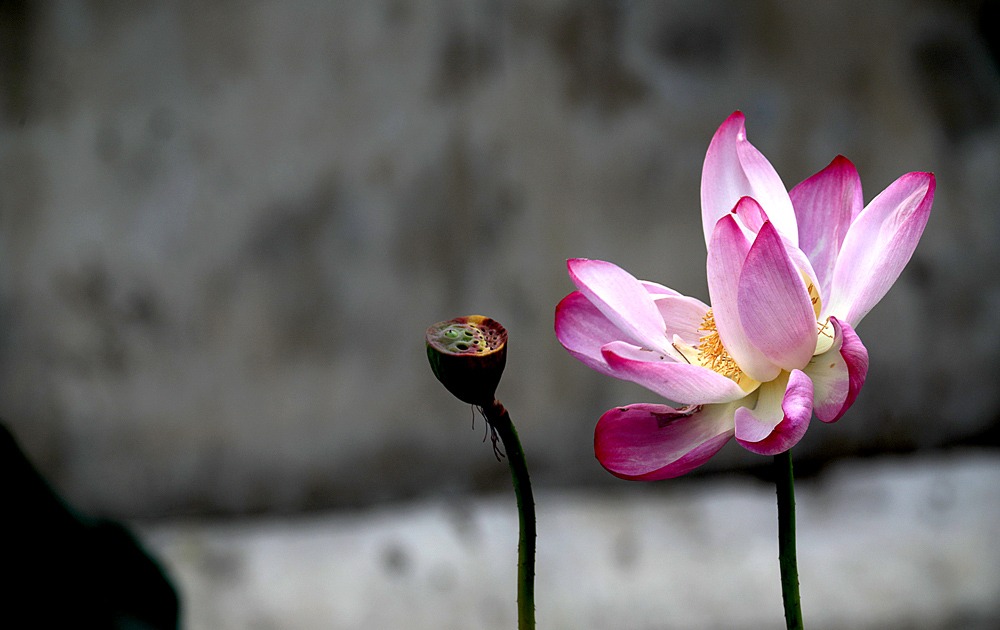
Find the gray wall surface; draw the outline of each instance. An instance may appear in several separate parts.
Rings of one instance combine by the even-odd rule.
[[[867,201],[905,171],[934,171],[939,179],[934,208],[920,247],[894,288],[858,328],[873,364],[856,406],[835,426],[816,422],[794,453],[804,461],[968,443],[995,445],[999,417],[1000,83],[983,4],[910,0],[818,2],[359,2],[137,2],[5,2],[0,19],[0,414],[54,485],[87,512],[122,517],[348,506],[417,495],[497,488],[509,480],[480,440],[485,426],[435,381],[424,357],[423,332],[433,322],[475,312],[499,319],[510,333],[508,368],[497,394],[513,414],[538,485],[616,483],[593,459],[593,428],[600,413],[617,404],[658,401],[655,394],[593,373],[564,352],[552,333],[553,308],[572,288],[563,263],[572,256],[608,259],[643,277],[707,300],[699,202],[700,164],[715,128],[736,108],[747,114],[748,137],[771,160],[789,189],[843,153],[858,166]],[[709,472],[765,463],[732,443],[704,468]]]

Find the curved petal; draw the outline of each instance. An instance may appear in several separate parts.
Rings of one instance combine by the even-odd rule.
[[[752,452],[764,455],[772,455],[786,451],[796,444],[806,432],[812,414],[813,386],[808,376],[800,370],[794,370],[771,382],[761,385],[755,408],[739,407],[734,414],[735,436],[740,444]]]
[[[654,299],[666,296],[680,296],[681,294],[677,291],[651,281],[639,280],[640,283]]]
[[[807,365],[816,347],[816,321],[812,303],[802,276],[790,259],[780,235],[768,221],[762,227],[748,253],[740,275],[737,297],[740,320],[748,339],[768,360],[785,370],[799,369]]]
[[[742,197],[733,211],[739,218],[743,228],[745,228],[744,233],[750,240],[754,240],[765,223],[769,221],[769,217],[760,205],[752,197]],[[810,278],[814,280],[817,276],[809,259],[798,246],[782,235],[781,240],[793,264]]]
[[[752,190],[740,164],[735,146],[738,138],[745,137],[745,118],[741,112],[735,112],[723,122],[714,135],[709,145],[703,165],[701,184],[701,198],[703,229],[707,245],[711,242],[712,235],[718,221],[731,211],[740,198],[751,194]]]
[[[804,371],[812,380],[814,387],[814,412],[821,421],[829,423],[839,420],[856,399],[866,377],[869,363],[868,353],[857,334],[849,325],[831,317],[830,322],[834,339],[828,351],[814,357]]]
[[[627,337],[612,323],[578,290],[567,296],[557,305],[555,315],[555,333],[557,338],[567,351],[590,368],[609,376],[615,376],[615,372],[607,364],[601,352],[603,346],[614,341],[626,341]]]
[[[570,277],[582,294],[613,324],[634,342],[648,348],[669,351],[669,343],[667,339],[663,320],[648,289],[630,274],[612,263],[585,259],[573,259],[566,262]]]
[[[835,265],[831,293],[831,302],[826,312],[855,327],[891,287],[910,258],[927,223],[935,189],[935,177],[929,173],[910,173],[902,176],[871,201],[852,223],[846,235]]]
[[[821,295],[828,298],[837,256],[852,221],[863,209],[862,187],[857,171],[853,164],[842,156],[837,156],[825,169],[802,182],[789,192],[798,225],[799,246],[813,266]]]
[[[722,448],[733,435],[733,415],[735,403],[676,409],[665,405],[636,404],[610,410],[601,417],[595,431],[595,454],[602,466],[618,477],[633,480],[660,480],[680,476],[701,465]]]
[[[747,141],[737,143],[737,151],[742,165],[753,190],[752,195],[764,209],[780,233],[794,245],[798,245],[798,232],[793,207],[786,188],[776,171],[762,153]]]
[[[848,365],[850,376],[849,391],[840,414],[832,420],[837,419],[853,405],[866,379],[869,366],[869,356],[867,350],[854,330],[850,325],[839,321],[831,317],[830,321],[841,324],[844,340],[841,349],[841,354]]]
[[[741,198],[731,212],[737,215],[742,223],[749,233],[747,235],[751,240],[755,238],[760,229],[769,219],[766,213],[757,201],[751,197],[747,196]]]
[[[701,188],[703,226],[706,243],[710,242],[716,223],[732,209],[742,197],[749,196],[756,199],[776,224],[780,232],[794,244],[799,241],[792,205],[785,187],[771,164],[746,138],[744,115],[736,111],[719,128],[713,137],[704,161]]]
[[[813,357],[803,371],[811,378],[814,388],[814,413],[821,421],[830,422],[838,418],[849,393],[850,372],[846,361],[840,353],[843,342],[842,326],[835,318],[831,318],[830,325],[826,326],[820,334],[821,338],[832,335],[833,339],[827,350]]]
[[[603,357],[615,377],[636,383],[672,401],[684,404],[704,404],[728,402],[742,398],[747,395],[736,382],[710,369],[684,362],[678,362],[669,356],[632,345],[626,342],[610,342],[602,348]]]
[[[707,277],[715,324],[723,346],[744,372],[754,380],[762,382],[771,381],[781,370],[769,360],[748,339],[741,322],[737,299],[740,276],[750,245],[732,214],[727,214],[720,219],[716,225],[709,245],[707,263]]]
[[[699,329],[702,324],[709,307],[696,298],[684,296],[666,296],[655,299],[655,303],[665,324],[667,336],[672,339],[674,335],[679,336],[683,342],[693,347],[697,347],[700,337]]]

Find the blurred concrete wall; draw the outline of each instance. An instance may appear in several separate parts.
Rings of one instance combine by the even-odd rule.
[[[707,300],[698,200],[701,162],[714,129],[736,108],[748,114],[748,136],[771,160],[789,188],[844,153],[860,170],[867,201],[905,171],[934,170],[939,182],[931,221],[909,268],[858,330],[873,358],[870,376],[854,409],[836,426],[814,426],[795,453],[807,460],[971,442],[996,444],[998,408],[1000,98],[989,4],[927,1],[437,2],[182,1],[152,3],[6,1],[0,17],[0,413],[58,489],[87,511],[118,516],[268,510],[358,504],[425,493],[500,487],[508,473],[480,442],[484,426],[435,382],[426,363],[422,336],[428,324],[462,314],[485,313],[503,322],[511,335],[508,371],[498,393],[515,418],[538,484],[617,482],[598,467],[591,446],[595,420],[611,405],[657,400],[650,392],[594,374],[565,354],[552,335],[553,307],[571,288],[563,263],[569,257],[604,258],[645,277]],[[731,444],[705,470],[760,464],[763,460]]]

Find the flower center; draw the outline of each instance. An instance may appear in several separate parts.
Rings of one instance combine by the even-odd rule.
[[[742,375],[742,370],[726,350],[722,343],[716,328],[713,311],[709,309],[703,318],[702,323],[698,330],[707,333],[700,337],[697,349],[699,363],[739,383]]]

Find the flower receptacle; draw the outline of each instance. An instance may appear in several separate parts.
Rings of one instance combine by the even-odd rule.
[[[426,334],[426,343],[429,362],[436,377],[452,394],[464,402],[480,406],[487,406],[492,404],[506,361],[507,332],[502,325],[490,318],[478,315],[471,315],[437,323],[429,327]]]

